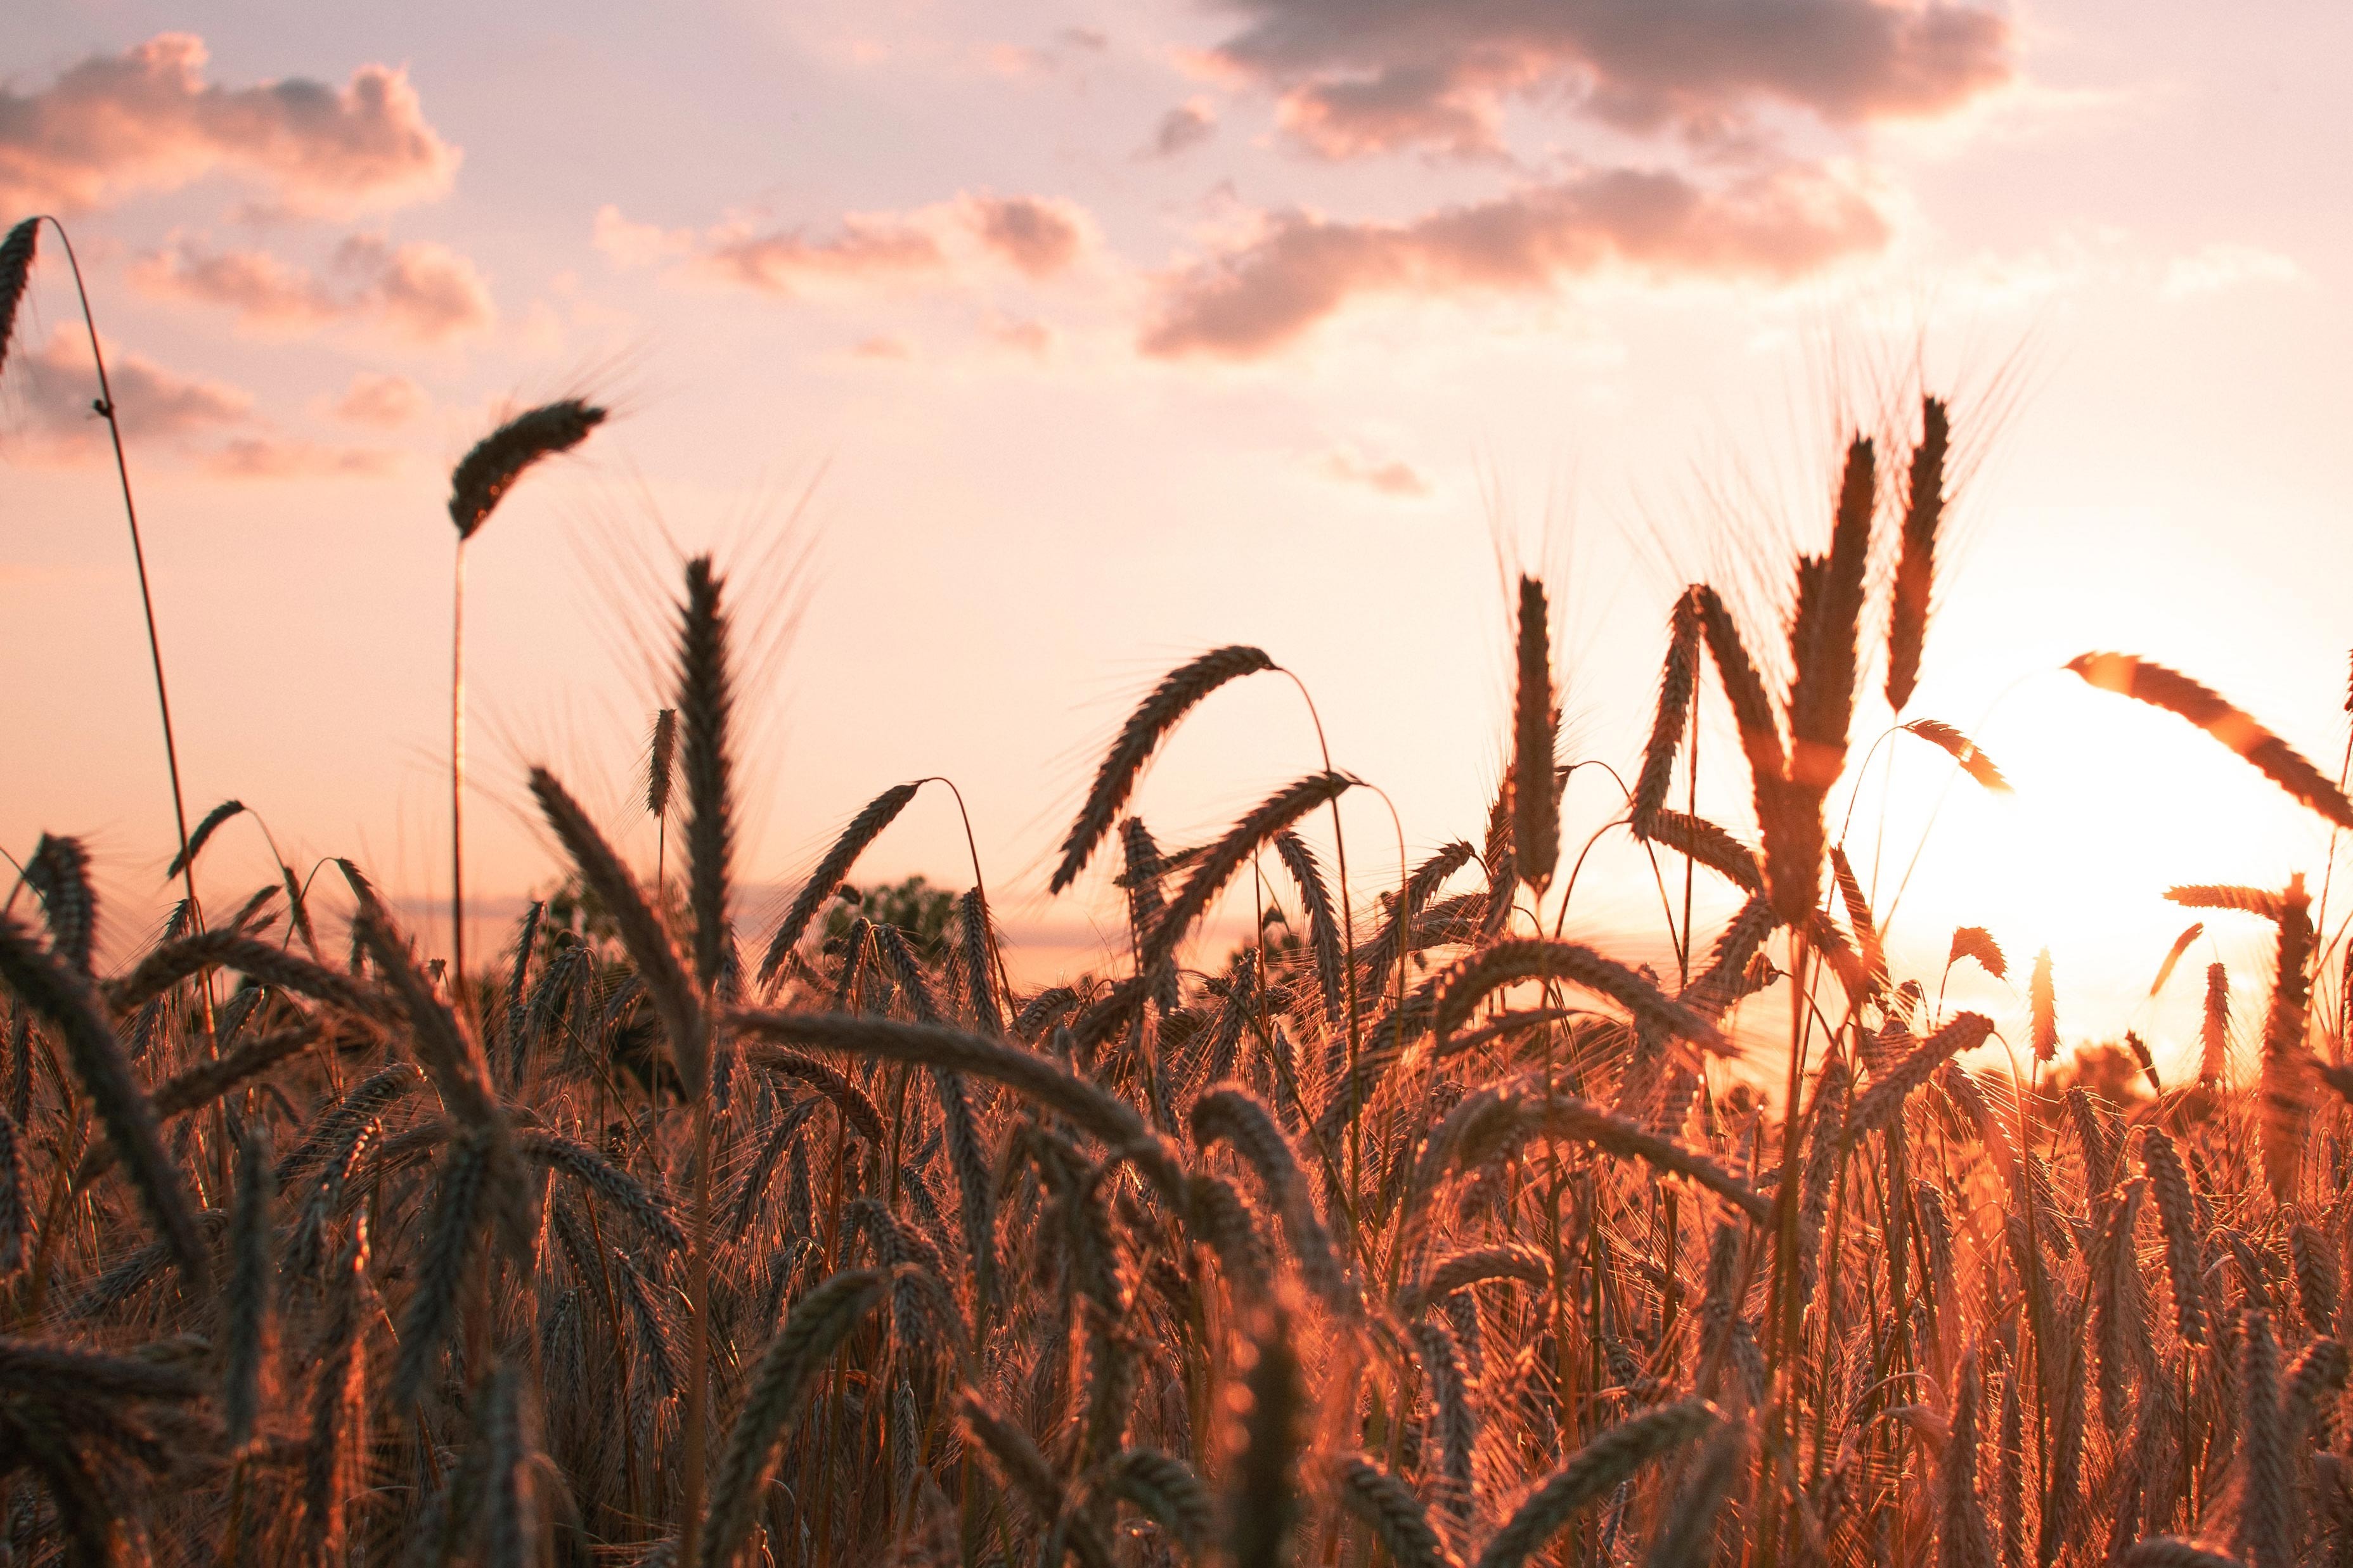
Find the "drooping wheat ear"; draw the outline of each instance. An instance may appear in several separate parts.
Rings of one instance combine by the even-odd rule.
[[[1232,1186],[1220,1176],[1197,1173],[1187,1178],[1186,1220],[1195,1238],[1215,1253],[1238,1304],[1253,1307],[1266,1301],[1272,1289],[1273,1262],[1245,1203]]]
[[[1989,973],[1998,979],[2006,977],[2007,967],[2005,954],[1989,931],[1980,927],[1960,927],[1954,931],[1947,961],[1947,967],[1965,957],[1974,960]]]
[[[2309,1329],[2316,1336],[2328,1337],[2335,1335],[2337,1307],[2337,1276],[2333,1247],[2323,1234],[2309,1223],[2300,1222],[2292,1226],[2288,1237],[2300,1308]]]
[[[1501,989],[1534,979],[1572,984],[1599,994],[1625,1007],[1639,1024],[1686,1040],[1712,1053],[1730,1057],[1740,1053],[1712,1022],[1694,1009],[1670,998],[1635,972],[1579,944],[1548,938],[1527,938],[1497,942],[1458,962],[1441,982],[1432,1028],[1441,1041],[1469,1020],[1481,1000]]]
[[[1337,1024],[1343,1003],[1342,966],[1343,950],[1336,912],[1320,865],[1312,849],[1294,833],[1287,830],[1275,836],[1277,855],[1296,885],[1308,922],[1308,942],[1314,958],[1322,1006],[1327,1021]]]
[[[0,914],[0,977],[28,1009],[48,1020],[64,1038],[73,1068],[129,1174],[150,1219],[192,1292],[203,1295],[208,1288],[209,1265],[180,1171],[162,1147],[153,1108],[132,1078],[119,1038],[100,1013],[90,987],[46,952],[15,919]]]
[[[524,1431],[522,1377],[514,1367],[501,1361],[490,1376],[481,1394],[480,1429],[487,1447],[488,1493],[484,1522],[485,1568],[526,1568],[539,1560],[537,1519],[530,1476],[532,1457]]]
[[[1472,1458],[1477,1437],[1477,1414],[1471,1402],[1454,1335],[1443,1323],[1424,1315],[1410,1327],[1411,1342],[1429,1385],[1431,1412],[1429,1425],[1439,1444],[1436,1486],[1439,1506],[1461,1528],[1471,1519],[1476,1500]]]
[[[1826,557],[1800,559],[1797,604],[1791,631],[1792,683],[1788,704],[1791,751],[1788,775],[1790,783],[1818,801],[1842,772],[1853,707],[1859,627],[1870,549],[1876,470],[1873,442],[1858,437],[1849,445],[1838,495],[1830,552]]]
[[[185,849],[174,857],[166,873],[166,880],[177,879],[185,867],[193,863],[215,831],[224,824],[247,810],[241,801],[231,799],[223,802],[210,811],[190,834]]]
[[[351,1132],[379,1116],[386,1108],[418,1086],[421,1073],[415,1065],[403,1060],[385,1067],[356,1085],[314,1118],[301,1142],[280,1162],[274,1177],[281,1188],[318,1166],[331,1150],[345,1140]]]
[[[534,463],[578,447],[607,416],[606,410],[574,397],[541,405],[512,417],[481,438],[452,470],[448,511],[461,542],[471,538],[483,525],[514,481]]]
[[[2166,1262],[2175,1302],[2179,1337],[2189,1345],[2206,1343],[2204,1293],[2202,1288],[2202,1258],[2197,1240],[2196,1219],[2189,1177],[2169,1134],[2152,1124],[2142,1131],[2142,1164],[2150,1180],[2166,1238]]]
[[[1905,722],[1901,729],[1933,743],[1955,759],[1972,780],[1990,793],[2004,794],[2014,793],[2004,774],[1980,747],[1952,725],[1937,720],[1921,719]]]
[[[2168,889],[2167,900],[2185,907],[2237,910],[2276,921],[2282,911],[2281,894],[2270,889],[2233,885],[2185,885]]]
[[[1005,1034],[1005,1018],[997,988],[990,914],[983,890],[976,886],[960,896],[957,906],[960,956],[966,998],[981,1033],[994,1037]]]
[[[708,1017],[670,935],[646,900],[633,878],[575,799],[545,768],[533,767],[530,784],[543,814],[573,861],[583,880],[605,906],[669,1040],[674,1065],[691,1097],[700,1095],[709,1081],[710,1047]]]
[[[2315,938],[2308,899],[2299,872],[2282,893],[2279,917],[2276,977],[2263,1036],[2260,1088],[2259,1126],[2263,1171],[2275,1201],[2284,1205],[2293,1202],[2311,1106],[2312,1058],[2306,1040],[2311,983],[2307,968]]]
[[[1540,1289],[1551,1280],[1549,1258],[1545,1250],[1525,1243],[1506,1242],[1463,1249],[1442,1258],[1419,1284],[1408,1287],[1398,1297],[1399,1312],[1409,1316],[1456,1293],[1479,1284],[1507,1279],[1516,1280],[1533,1289]]]
[[[2030,981],[2030,1005],[2032,1048],[2037,1062],[2048,1062],[2055,1059],[2059,1043],[2051,950],[2046,946],[2038,953]]]
[[[80,1401],[101,1406],[125,1401],[146,1400],[178,1403],[200,1398],[206,1388],[189,1371],[155,1361],[90,1351],[61,1343],[0,1336],[0,1388],[60,1402]]]
[[[1147,942],[1139,968],[1147,977],[1173,957],[1185,934],[1206,912],[1217,895],[1254,853],[1318,807],[1327,804],[1357,782],[1348,774],[1329,772],[1309,774],[1272,795],[1239,821],[1223,837],[1207,847],[1177,896],[1171,901]]]
[[[469,1131],[453,1140],[443,1158],[417,1268],[417,1283],[405,1310],[399,1333],[399,1352],[389,1393],[396,1406],[406,1408],[418,1400],[457,1316],[469,1269],[481,1229],[481,1217],[491,1198],[489,1187],[490,1144],[483,1133]]]
[[[1964,1357],[1957,1373],[1947,1437],[1941,1459],[1941,1515],[1937,1534],[1939,1568],[1991,1568],[1992,1556],[1984,1509],[1976,1490],[1979,1440],[1978,1414],[1981,1394],[1978,1355],[1973,1347]]]
[[[667,1251],[682,1250],[687,1241],[673,1215],[670,1197],[650,1188],[603,1152],[555,1133],[532,1128],[520,1133],[516,1141],[521,1154],[567,1173],[629,1218],[641,1232]]]
[[[1400,952],[1419,952],[1422,944],[1415,940],[1421,916],[1435,892],[1447,879],[1476,858],[1474,849],[1465,841],[1458,840],[1447,845],[1411,871],[1402,888],[1388,900],[1388,914],[1373,941],[1358,950],[1357,962],[1367,990],[1377,994],[1385,976],[1393,984],[1395,966]]]
[[[382,994],[312,962],[231,928],[222,928],[160,945],[145,954],[130,974],[103,987],[108,1002],[120,1013],[128,1013],[161,996],[182,981],[214,968],[235,970],[266,984],[303,996],[358,1018],[383,1023],[396,1016],[396,1009]]]
[[[2290,1366],[2282,1397],[2282,1411],[2287,1428],[2284,1440],[2289,1453],[2303,1447],[2306,1434],[2312,1434],[2324,1447],[2329,1440],[2334,1397],[2343,1393],[2353,1362],[2342,1340],[2319,1337],[2307,1345]]]
[[[648,814],[659,819],[666,816],[673,786],[676,752],[678,710],[670,707],[657,710],[649,749],[647,799]]]
[[[2294,1479],[2279,1406],[2279,1374],[2277,1351],[2267,1313],[2251,1307],[2242,1314],[2240,1383],[2245,1478],[2239,1524],[2239,1552],[2253,1568],[2293,1568],[2291,1513]]]
[[[1303,1510],[1297,1486],[1300,1456],[1310,1433],[1303,1370],[1293,1345],[1288,1314],[1279,1309],[1266,1313],[1264,1326],[1247,1342],[1238,1410],[1241,1446],[1234,1459],[1225,1521],[1226,1550],[1235,1568],[1280,1568],[1290,1563],[1289,1540]]]
[[[2153,998],[2161,993],[2181,958],[2204,931],[2203,921],[2194,922],[2180,933],[2169,949],[2157,973],[2148,994]]]
[[[42,834],[24,869],[24,881],[39,896],[51,939],[51,951],[76,973],[86,978],[90,974],[96,921],[95,895],[89,875],[89,853],[78,839]]]
[[[1396,1568],[1459,1568],[1459,1560],[1430,1525],[1422,1503],[1404,1482],[1365,1457],[1351,1455],[1341,1458],[1335,1465],[1334,1480],[1338,1501],[1347,1511],[1372,1530]]]
[[[2201,1055],[2199,1079],[2201,1085],[2211,1086],[2222,1084],[2228,1078],[2230,989],[2226,965],[2218,962],[2208,966],[2206,996],[2200,1028]]]
[[[1566,1094],[1545,1095],[1539,1085],[1492,1087],[1467,1095],[1431,1131],[1413,1177],[1412,1191],[1427,1193],[1450,1168],[1472,1169],[1536,1136],[1572,1140],[1620,1158],[1638,1159],[1662,1172],[1682,1175],[1718,1194],[1760,1224],[1767,1219],[1770,1205],[1763,1195],[1711,1159],[1670,1138],[1661,1137],[1637,1123]]]
[[[1135,1506],[1172,1536],[1197,1560],[1205,1559],[1214,1544],[1215,1507],[1195,1470],[1183,1460],[1153,1449],[1130,1449],[1120,1454],[1105,1467],[1104,1484],[1113,1494]]]
[[[0,242],[0,371],[5,369],[16,320],[35,258],[40,217],[20,220]]]
[[[1992,1032],[1992,1021],[1981,1014],[1959,1013],[1872,1084],[1855,1101],[1847,1120],[1844,1136],[1851,1147],[1895,1120],[1905,1100],[1945,1062],[1984,1043]]]
[[[957,1186],[960,1217],[975,1274],[976,1300],[984,1322],[996,1298],[997,1269],[994,1173],[995,1166],[959,1074],[935,1069],[933,1081],[942,1106],[946,1147]]]
[[[764,1048],[753,1051],[748,1059],[752,1067],[809,1085],[834,1104],[848,1129],[878,1149],[887,1146],[888,1138],[879,1109],[862,1089],[828,1064],[792,1052]]]
[[[275,1191],[267,1130],[259,1121],[249,1123],[238,1141],[237,1190],[230,1227],[230,1269],[225,1304],[228,1335],[224,1363],[223,1417],[231,1450],[241,1450],[252,1440],[261,1404],[260,1382],[273,1274],[272,1213]]]
[[[2353,803],[2314,765],[2251,716],[2195,679],[2168,668],[2126,654],[2102,652],[2081,655],[2066,667],[2093,686],[2162,708],[2191,722],[2244,758],[2294,797],[2340,827],[2353,828]]]
[[[679,643],[678,698],[686,793],[690,904],[694,928],[693,955],[696,977],[707,993],[718,986],[728,946],[727,912],[733,840],[730,795],[732,761],[729,728],[733,700],[727,616],[722,606],[723,581],[714,574],[709,555],[688,563]],[[702,1081],[702,1074],[683,1074],[692,1092]]]
[[[30,1229],[27,1184],[28,1176],[17,1122],[4,1110],[0,1110],[0,1285],[14,1278],[26,1263]]]
[[[758,1509],[770,1460],[799,1408],[801,1390],[881,1299],[891,1283],[887,1273],[871,1269],[838,1273],[816,1287],[794,1307],[782,1330],[761,1355],[714,1474],[710,1507],[701,1534],[698,1568],[723,1568],[733,1561]]]
[[[1174,1204],[1183,1202],[1184,1178],[1172,1150],[1152,1132],[1132,1106],[1053,1059],[945,1026],[929,1026],[860,1016],[748,1011],[732,1016],[732,1026],[743,1037],[913,1063],[990,1079],[1067,1118],[1077,1127],[1133,1161]],[[756,1052],[749,1058],[757,1066],[763,1061]]]
[[[1541,580],[1524,574],[1519,579],[1514,721],[1514,776],[1515,780],[1514,834],[1516,868],[1521,879],[1540,896],[1551,879],[1559,853],[1559,806],[1556,793],[1546,785],[1555,774],[1558,710],[1551,670],[1548,599]]]
[[[1947,405],[1944,400],[1931,396],[1923,398],[1922,435],[1912,454],[1891,612],[1888,668],[1885,692],[1891,709],[1900,714],[1915,690],[1934,586],[1936,544],[1945,505],[1944,484],[1949,437]]]
[[[1205,1150],[1219,1141],[1228,1144],[1251,1167],[1282,1225],[1306,1285],[1335,1311],[1353,1317],[1362,1310],[1357,1287],[1336,1256],[1329,1233],[1314,1209],[1307,1184],[1289,1142],[1268,1109],[1242,1088],[1229,1085],[1209,1089],[1197,1099],[1190,1111],[1190,1129],[1196,1146]]]
[[[1570,1521],[1578,1509],[1617,1486],[1646,1462],[1676,1450],[1708,1429],[1718,1419],[1715,1407],[1704,1400],[1694,1398],[1652,1409],[1612,1426],[1586,1444],[1521,1503],[1478,1559],[1477,1568],[1518,1568]]]
[[[317,1025],[305,1024],[244,1041],[218,1057],[202,1058],[155,1089],[150,1101],[159,1123],[213,1102],[313,1046],[321,1037]],[[113,1166],[118,1152],[111,1142],[90,1147],[77,1169],[73,1184],[78,1189]]]
[[[1155,751],[1188,711],[1229,680],[1278,668],[1268,655],[1258,647],[1236,645],[1211,650],[1168,673],[1129,717],[1100,764],[1094,780],[1062,847],[1062,856],[1050,881],[1050,892],[1058,893],[1071,884],[1112,827]]]
[[[896,817],[921,787],[920,782],[896,784],[873,799],[850,820],[802,887],[771,938],[757,973],[762,985],[771,984],[788,955],[803,936],[819,909],[834,895],[862,852]]]
[[[1630,816],[1641,832],[1641,824],[1665,806],[1676,757],[1690,721],[1694,692],[1697,678],[1701,631],[1697,588],[1687,588],[1678,596],[1671,613],[1667,646],[1653,721],[1634,792]]]
[[[1711,1434],[1702,1447],[1681,1489],[1659,1527],[1659,1532],[1644,1562],[1644,1568],[1704,1568],[1715,1560],[1718,1520],[1741,1469],[1746,1444],[1746,1427],[1736,1423],[1726,1423]]]
[[[346,1514],[357,1469],[358,1440],[364,1417],[366,1358],[362,1305],[368,1259],[368,1230],[364,1214],[355,1220],[351,1241],[335,1263],[327,1288],[325,1330],[315,1354],[309,1409],[309,1428],[303,1463],[304,1537],[309,1563],[321,1565],[342,1561]]]

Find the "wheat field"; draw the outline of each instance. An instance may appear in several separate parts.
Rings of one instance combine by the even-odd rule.
[[[658,717],[644,785],[662,855],[633,867],[553,773],[529,787],[569,867],[500,952],[426,962],[356,863],[203,908],[195,875],[232,801],[182,829],[182,901],[159,941],[102,975],[87,853],[44,837],[0,914],[0,1559],[12,1563],[1201,1565],[2221,1565],[2353,1562],[2340,1262],[2353,1230],[2353,1078],[2306,889],[2180,888],[2176,902],[2276,931],[2274,973],[2208,973],[2206,1053],[2194,1080],[2165,1082],[2145,1047],[2063,1057],[2045,961],[2031,972],[2032,1037],[2005,1055],[1986,1016],[1945,1010],[1938,974],[1900,974],[1829,808],[1850,759],[1861,672],[1883,662],[1887,706],[1978,788],[2007,786],[1958,730],[1908,711],[1926,646],[1947,469],[1947,409],[1928,398],[1901,444],[1856,438],[1829,494],[1827,550],[1798,560],[1779,625],[1744,625],[1706,584],[1669,604],[1654,728],[1609,830],[1744,903],[1659,973],[1560,936],[1573,883],[1546,586],[1518,581],[1510,763],[1488,816],[1377,896],[1349,865],[1335,802],[1363,783],[1325,761],[1203,845],[1167,849],[1132,810],[1138,781],[1176,729],[1228,684],[1287,673],[1256,647],[1219,647],[1170,671],[1113,737],[1056,858],[1052,889],[1116,889],[1130,940],[1080,982],[1018,989],[981,880],[922,920],[857,881],[860,858],[929,780],[881,791],[766,920],[736,889],[735,608],[712,560],[687,563],[675,607],[674,702]],[[2215,692],[2130,655],[2090,654],[2079,675],[2200,726],[2336,826],[2353,826],[2342,787]],[[533,410],[489,435],[452,476],[460,546],[530,467],[587,439],[603,413],[578,400]],[[1696,726],[1721,701],[1736,721],[1755,837],[1694,816]],[[2225,1025],[2232,986],[2268,988],[2258,1063],[2232,1063]],[[1250,884],[1265,916],[1222,956],[1198,935],[1224,894]],[[0,247],[0,303],[11,318],[35,249],[29,223]],[[1947,963],[2009,974],[1998,932],[1963,928]],[[452,806],[463,790],[462,643],[452,648]],[[1769,1091],[1728,1069],[1766,1057]]]

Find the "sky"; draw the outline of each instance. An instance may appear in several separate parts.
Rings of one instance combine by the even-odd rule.
[[[1250,0],[1009,7],[927,1],[614,8],[27,3],[13,10],[0,95],[0,221],[52,211],[74,234],[116,378],[193,816],[236,796],[298,866],[350,854],[446,943],[450,465],[508,412],[577,394],[615,410],[586,447],[521,483],[468,551],[469,886],[483,942],[557,874],[522,782],[528,764],[554,766],[641,865],[654,855],[639,773],[683,557],[717,552],[746,647],[741,924],[750,941],[851,813],[902,779],[953,778],[1022,973],[1036,980],[1098,963],[1121,929],[1105,876],[1050,900],[1044,871],[1109,733],[1160,672],[1212,645],[1261,645],[1311,691],[1335,763],[1369,781],[1345,816],[1366,894],[1451,838],[1478,837],[1503,760],[1513,573],[1540,570],[1555,602],[1567,761],[1637,758],[1675,590],[1716,581],[1772,647],[1796,550],[1822,545],[1840,452],[1859,431],[1900,462],[1926,391],[1952,398],[1959,459],[1921,692],[1911,707],[1975,735],[2019,788],[1986,797],[1926,746],[1866,703],[1841,808],[1905,968],[1935,985],[1955,923],[1985,924],[2019,962],[2048,944],[2070,1036],[2141,1029],[2171,1062],[2195,1047],[2196,983],[2145,992],[2184,915],[2161,897],[2173,882],[2322,880],[2327,826],[2179,721],[2088,689],[2060,667],[2088,648],[2120,647],[2192,671],[2334,771],[2346,747],[2353,223],[2339,189],[2352,13],[2274,6],[2260,27],[2193,4],[1916,5],[1905,0]],[[111,951],[131,952],[164,911],[174,832],[137,592],[67,274],[48,237],[0,384],[0,615],[14,667],[0,686],[0,842],[21,858],[46,830],[91,847]],[[1138,798],[1164,844],[1192,843],[1321,758],[1298,687],[1264,676],[1221,692],[1176,738]],[[1663,961],[1661,897],[1621,830],[1599,834],[1567,928],[1614,951]],[[861,870],[971,880],[955,799],[927,790]],[[1702,740],[1702,808],[1749,833],[1729,720],[1713,695]],[[2240,973],[2239,1027],[2259,1026],[2264,933],[2223,914],[2195,950]],[[270,866],[251,820],[206,854],[206,900],[242,899]],[[2022,1039],[2023,993],[1961,969],[1953,992]],[[1573,846],[1619,814],[1599,768],[1570,787]]]

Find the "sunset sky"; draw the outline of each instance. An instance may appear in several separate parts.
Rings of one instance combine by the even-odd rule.
[[[891,783],[944,773],[961,786],[1008,928],[1036,976],[1082,965],[1118,930],[1105,882],[1050,901],[1042,872],[1111,730],[1162,670],[1215,643],[1261,644],[1314,692],[1337,763],[1388,792],[1412,858],[1480,830],[1504,752],[1510,570],[1544,570],[1562,627],[1567,760],[1638,755],[1674,590],[1708,577],[1774,642],[1793,548],[1826,537],[1837,453],[1856,427],[1908,441],[1921,390],[1950,394],[1965,463],[1916,714],[1975,734],[2020,788],[1989,800],[1915,741],[1873,764],[1851,842],[1877,858],[1883,907],[1936,805],[1942,811],[1895,918],[1897,950],[1932,986],[1954,922],[1988,924],[2023,966],[2050,943],[2070,1037],[2136,1028],[2192,1049],[2196,982],[2137,1002],[2183,915],[2159,897],[2171,882],[2321,880],[2327,827],[2179,721],[2090,690],[2059,667],[2083,650],[2119,647],[2189,670],[2259,714],[2334,775],[2345,750],[2352,499],[2353,210],[2343,199],[2351,12],[2332,6],[1920,5],[1884,0],[1279,0],[1086,6],[882,3],[646,7],[31,5],[12,6],[0,100],[0,224],[56,211],[76,236],[116,374],[195,815],[235,795],[299,863],[349,853],[424,913],[447,889],[448,468],[504,411],[579,391],[617,411],[579,457],[528,479],[470,549],[473,892],[501,922],[555,875],[521,775],[549,760],[649,863],[653,830],[634,800],[681,552],[717,548],[760,658],[746,685],[746,937],[852,811]],[[0,616],[14,668],[0,687],[0,841],[21,858],[43,829],[88,841],[119,952],[164,910],[171,818],[132,570],[65,272],[48,237],[0,385]],[[1219,695],[1148,779],[1141,805],[1166,844],[1189,843],[1318,759],[1296,689],[1264,678]],[[1620,833],[1602,841],[1569,929],[1655,957],[1659,898]],[[924,795],[862,870],[969,880],[953,804]],[[1702,806],[1749,832],[1729,721],[1712,695]],[[2257,1025],[2263,933],[2225,914],[2196,952],[2244,969],[2239,1026]],[[1350,806],[1352,859],[1370,887],[1396,881],[1396,828],[1369,792]],[[207,900],[241,900],[269,863],[244,826],[206,858]],[[1571,788],[1572,847],[1615,809],[1595,772]],[[2022,992],[1956,980],[2021,1039]],[[1888,721],[1873,677],[1855,757]]]

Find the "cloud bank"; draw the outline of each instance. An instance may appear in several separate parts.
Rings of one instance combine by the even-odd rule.
[[[1710,189],[1672,172],[1593,171],[1481,203],[1443,208],[1404,223],[1342,222],[1296,211],[1272,216],[1256,239],[1163,280],[1158,314],[1141,336],[1142,352],[1158,357],[1257,358],[1286,347],[1356,297],[1370,294],[1545,294],[1568,280],[1616,268],[1651,278],[1792,279],[1849,256],[1879,248],[1888,237],[1885,220],[1862,194],[1817,169],[1791,167]]]
[[[1302,146],[1337,159],[1419,147],[1465,154],[1500,153],[1502,110],[1514,98],[1561,103],[1620,127],[1713,137],[1762,109],[1794,109],[1832,124],[1943,115],[2012,78],[2012,29],[2000,14],[1973,5],[1908,0],[1233,0],[1246,23],[1214,56],[1228,73],[1276,92],[1282,126]]]
[[[432,129],[404,71],[379,65],[362,66],[341,89],[299,77],[240,89],[205,82],[207,52],[200,37],[164,34],[118,55],[95,55],[69,68],[46,89],[26,94],[0,88],[0,205],[19,209],[84,210],[140,192],[176,189],[224,170],[255,179],[288,205],[336,208],[391,205],[438,195],[449,184],[460,154]]]

